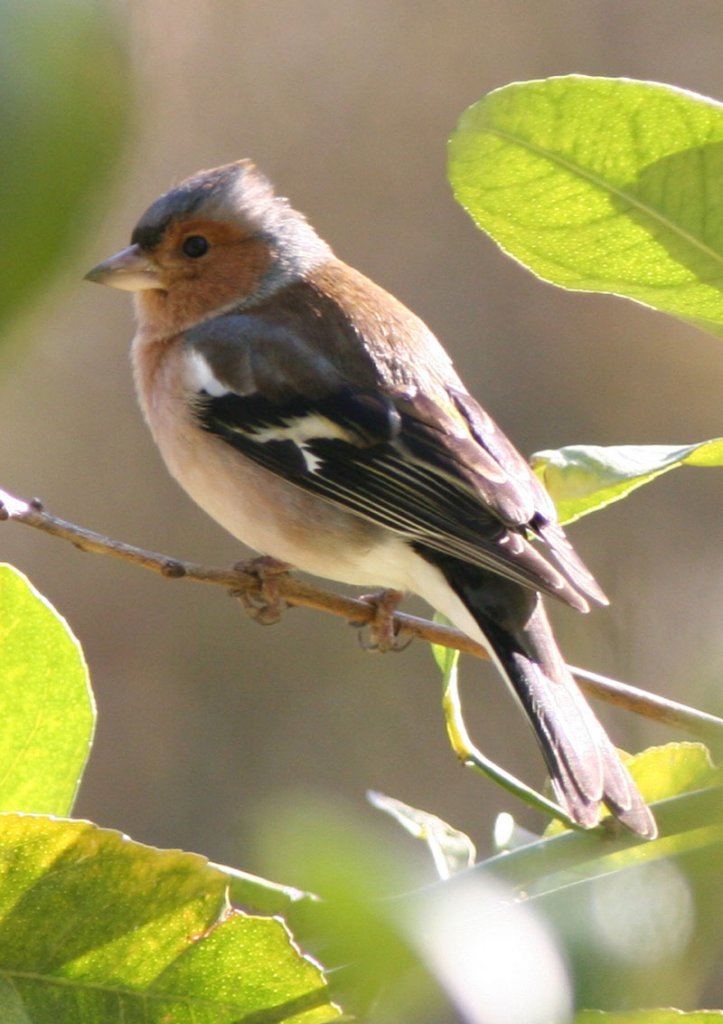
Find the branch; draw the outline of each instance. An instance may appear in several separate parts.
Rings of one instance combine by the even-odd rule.
[[[37,499],[26,502],[0,490],[0,520],[14,521],[68,541],[81,551],[112,556],[172,579],[184,579],[224,587],[235,596],[243,595],[263,599],[263,584],[258,575],[240,568],[216,568],[176,559],[115,540],[47,513]],[[571,668],[587,693],[601,700],[663,723],[679,727],[707,739],[720,740],[723,736],[723,720],[714,716],[586,670]],[[356,625],[372,624],[377,614],[374,606],[363,600],[329,592],[291,575],[283,574],[273,581],[279,595],[288,605],[314,609],[340,617]],[[484,659],[488,658],[487,650],[454,628],[396,611],[394,615],[395,634],[408,639],[420,639]]]
[[[243,594],[263,600],[263,584],[258,575],[239,567],[216,568],[174,558],[115,540],[47,513],[36,498],[27,503],[0,489],[0,520],[14,521],[68,541],[82,551],[114,557],[173,579],[183,579],[224,587],[236,597]],[[373,605],[362,600],[329,592],[289,574],[282,574],[274,579],[275,588],[287,604],[327,612],[358,625],[373,624],[376,614]],[[483,648],[457,630],[411,615],[395,612],[394,622],[398,635],[422,639],[484,658],[488,656]]]

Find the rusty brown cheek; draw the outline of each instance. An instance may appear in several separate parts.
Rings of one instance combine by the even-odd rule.
[[[137,300],[142,326],[149,326],[155,335],[172,336],[205,319],[216,310],[220,310],[235,302],[241,302],[257,290],[270,265],[271,259],[267,246],[258,240],[249,239],[235,244],[222,245],[212,249],[210,256],[197,265],[180,265],[171,276],[168,289],[138,293]]]
[[[270,265],[271,260],[267,245],[256,239],[248,239],[238,243],[225,245],[212,250],[209,258],[199,269],[199,273],[179,287],[179,299],[184,305],[184,314],[204,316],[210,312],[253,295],[259,288],[262,280]]]

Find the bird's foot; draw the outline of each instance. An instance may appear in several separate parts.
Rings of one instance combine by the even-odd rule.
[[[246,591],[234,592],[249,617],[261,625],[271,625],[277,623],[287,605],[280,594],[279,577],[287,574],[291,567],[289,564],[277,560],[269,556],[262,556],[234,564],[235,570],[255,576],[259,582],[259,590],[253,593]]]
[[[363,595],[360,599],[374,608],[374,617],[365,622],[351,624],[361,629],[368,629],[368,639],[360,630],[359,641],[364,650],[385,653],[392,651],[397,652],[405,649],[412,640],[400,642],[397,635],[399,626],[395,620],[395,614],[400,601],[404,597],[403,592],[391,589],[386,589],[373,594]]]

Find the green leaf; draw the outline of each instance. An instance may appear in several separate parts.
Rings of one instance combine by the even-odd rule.
[[[95,719],[95,709],[82,649],[65,621],[19,571],[8,565],[0,565],[0,698],[3,710],[0,720],[0,810],[64,815],[70,812],[91,746]]]
[[[381,793],[370,791],[367,795],[371,804],[396,820],[406,831],[426,844],[431,854],[440,878],[448,878],[470,867],[475,863],[476,851],[474,844],[466,834],[450,825],[439,817]]]
[[[0,1020],[55,1024],[221,1024],[235,1022],[321,1024],[336,1019],[321,972],[299,953],[284,925],[276,919],[247,916],[227,905],[227,877],[196,854],[151,849],[88,823],[4,814],[0,818],[0,978]]]
[[[721,782],[721,768],[715,768],[706,745],[695,742],[675,742],[649,748],[636,755],[626,759],[626,763],[647,802],[654,802],[715,785]]]
[[[554,500],[560,521],[566,524],[622,498],[632,491],[674,468],[685,465],[701,467],[723,466],[723,437],[685,446],[652,445],[594,446],[579,445],[538,452],[532,456],[531,462],[534,470]]]
[[[0,220],[3,226],[3,243],[0,247],[0,323],[15,314],[76,251],[78,241],[89,226],[89,211],[107,198],[108,182],[117,169],[129,118],[129,94],[128,59],[119,17],[115,18],[110,5],[86,0],[43,0],[42,4],[23,0],[5,0],[0,6],[0,62],[3,100],[0,110]]]
[[[720,215],[720,182],[723,175],[723,107],[711,99],[665,85],[628,80],[569,76],[513,84],[492,92],[464,112],[449,144],[449,176],[456,198],[481,228],[489,233],[503,249],[542,278],[566,288],[617,293],[721,333],[723,329],[723,220]]]

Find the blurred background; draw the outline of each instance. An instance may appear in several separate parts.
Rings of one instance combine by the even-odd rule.
[[[77,158],[82,189],[71,247],[58,256],[58,273],[6,321],[0,378],[1,486],[22,497],[40,496],[55,514],[126,541],[187,559],[225,566],[247,553],[192,504],[168,476],[137,410],[127,356],[134,325],[128,296],[82,282],[84,271],[124,245],[137,218],[157,195],[194,171],[241,157],[252,157],[345,259],[397,295],[428,322],[450,350],[465,381],[525,453],[572,443],[685,443],[723,435],[723,353],[718,340],[622,299],[561,292],[533,278],[483,237],[455,204],[445,178],[445,143],[463,109],[487,92],[511,81],[571,73],[656,79],[723,99],[723,6],[716,0],[580,0],[463,0],[452,5],[416,0],[243,0],[131,0],[105,5],[66,2],[32,6],[39,23],[2,36],[21,76],[11,82],[19,103],[31,96],[42,113],[55,97],[39,80],[62,45],[78,46],[78,93],[93,108],[70,123],[51,156],[41,146],[49,123],[17,125],[48,181],[16,180],[5,199],[17,209],[31,195],[31,216],[67,200],[52,188],[63,159]],[[68,619],[86,651],[99,708],[98,734],[76,811],[145,843],[189,849],[261,874],[268,868],[256,839],[258,824],[304,793],[339,801],[362,820],[380,817],[364,801],[369,787],[434,812],[472,835],[482,854],[489,852],[493,816],[504,808],[535,830],[542,824],[490,784],[460,768],[448,747],[440,705],[440,681],[428,650],[416,643],[402,655],[366,655],[348,625],[312,612],[293,610],[274,628],[259,628],[221,590],[168,581],[113,560],[90,556],[29,529],[3,526],[0,553],[24,571]],[[571,537],[612,600],[611,608],[585,617],[555,608],[559,638],[568,660],[721,714],[723,654],[723,478],[714,471],[682,470],[572,528]],[[537,786],[543,777],[534,742],[491,667],[466,660],[462,667],[470,726],[484,751]],[[669,730],[599,707],[617,745],[633,750],[675,737]],[[77,31],[63,6],[103,16],[100,34]],[[408,857],[411,843],[392,822],[379,822],[383,834]],[[17,249],[5,244],[6,275],[14,271]],[[46,32],[45,65],[32,49]]]

